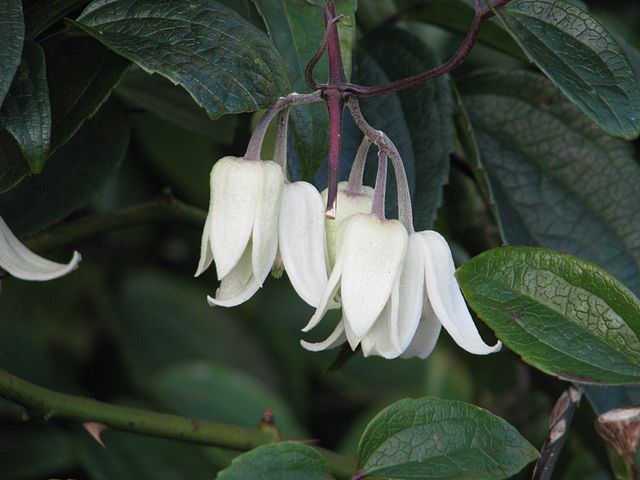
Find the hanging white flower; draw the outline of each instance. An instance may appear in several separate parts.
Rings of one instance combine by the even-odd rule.
[[[208,297],[209,304],[229,307],[237,305],[247,300],[262,286],[274,263],[278,246],[278,216],[284,182],[284,177],[281,166],[271,161],[249,160],[235,157],[224,157],[214,164],[210,177],[210,204],[202,237],[200,261],[195,275],[198,276],[208,268],[213,261],[216,266],[217,277],[221,282],[215,297]]]
[[[70,261],[66,264],[57,263],[44,258],[36,254],[27,248],[13,233],[4,220],[0,216],[0,268],[6,271],[13,276],[24,280],[43,281],[54,279],[67,274],[76,269],[81,259],[81,255],[75,250]]]

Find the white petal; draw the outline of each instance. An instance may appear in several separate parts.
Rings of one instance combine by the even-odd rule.
[[[402,351],[396,341],[397,337],[398,323],[399,278],[395,283],[391,298],[374,324],[362,339],[361,344],[364,357],[367,357],[375,355],[390,359],[396,358],[401,355]]]
[[[319,305],[326,288],[328,280],[326,260],[326,253],[324,223],[324,205],[320,195],[313,185],[306,182],[287,183],[283,191],[279,222],[279,242],[281,257],[288,276],[291,283],[298,294],[305,302],[314,307]]]
[[[219,280],[223,278],[235,267],[244,252],[252,232],[258,200],[262,190],[263,180],[262,176],[263,172],[258,161],[246,161],[240,158],[232,157],[225,157],[217,161],[211,172],[211,197],[210,208],[211,222],[210,236],[211,246]]]
[[[421,237],[425,264],[425,277],[427,293],[435,314],[443,326],[459,346],[471,353],[482,355],[499,351],[502,343],[498,341],[495,346],[489,346],[482,340],[471,316],[454,275],[455,268],[450,249],[445,239],[435,231],[424,231],[416,234]]]
[[[197,277],[199,276],[209,267],[213,260],[213,253],[211,249],[210,238],[211,219],[211,215],[212,214],[208,213],[206,219],[203,231],[201,242],[201,250],[199,262],[196,272],[194,276]]]
[[[368,186],[362,186],[361,194],[357,195],[346,194],[348,182],[340,182],[338,187],[336,219],[326,219],[325,222],[327,249],[327,253],[330,267],[334,265],[336,261],[336,248],[338,229],[342,221],[354,214],[359,213],[370,214],[373,205],[374,189]],[[321,194],[322,202],[324,206],[327,202],[328,190],[326,188]]]
[[[215,305],[226,307],[236,306],[246,301],[253,296],[260,287],[259,283],[255,278],[252,271],[251,256],[251,242],[249,242],[245,251],[233,270],[226,276],[222,279],[215,298],[208,296],[208,302],[211,307]]]
[[[81,259],[81,255],[76,251],[74,252],[71,260],[66,264],[57,263],[46,259],[36,254],[27,248],[13,233],[0,216],[0,267],[12,275],[23,280],[45,281],[60,277],[76,269]]]
[[[254,275],[261,286],[271,270],[276,256],[278,245],[278,221],[282,190],[284,186],[284,176],[281,166],[271,160],[259,162],[262,173],[262,184],[261,193],[256,206],[255,217],[252,236],[253,240],[252,266]]]
[[[427,358],[432,352],[436,345],[442,326],[435,314],[428,300],[429,299],[425,299],[421,320],[411,342],[402,355],[405,359],[416,357],[423,359]]]
[[[336,347],[342,344],[346,341],[344,330],[344,323],[342,319],[337,325],[333,332],[323,341],[314,343],[307,342],[303,340],[300,341],[301,345],[307,350],[315,352],[331,349]]]
[[[410,234],[407,251],[400,279],[400,298],[398,320],[397,338],[395,341],[403,352],[410,344],[418,328],[423,310],[423,306],[425,295],[425,286],[424,263],[420,237],[415,234]]]
[[[386,305],[397,277],[400,272],[407,248],[408,233],[398,220],[380,220],[372,215],[354,214],[341,224],[337,248],[337,264],[343,259],[341,290],[341,300],[346,321],[356,336],[363,337],[372,326]]]

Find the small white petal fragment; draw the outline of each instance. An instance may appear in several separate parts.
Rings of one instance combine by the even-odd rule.
[[[497,342],[494,346],[487,345],[481,338],[469,311],[454,275],[455,268],[450,249],[445,239],[435,231],[425,231],[415,234],[421,236],[425,266],[425,278],[428,297],[438,319],[457,344],[462,348],[473,354],[483,355],[499,351],[501,347],[501,342]]]
[[[102,432],[111,428],[104,424],[96,422],[86,422],[82,424],[85,429],[96,441],[98,443],[104,448],[107,446],[102,442],[101,436]]]
[[[281,203],[281,196],[284,185],[284,176],[281,166],[272,161],[252,162],[244,162],[257,164],[262,171],[260,175],[262,182],[259,196],[256,204],[255,217],[252,234],[253,242],[252,263],[253,273],[261,286],[271,270],[276,256],[278,245],[278,213]]]
[[[344,324],[343,320],[341,320],[336,327],[332,333],[323,341],[315,343],[307,342],[303,340],[300,341],[301,344],[306,350],[316,352],[331,349],[343,344],[346,340]]]
[[[81,255],[76,251],[74,252],[71,260],[66,264],[57,263],[46,259],[36,254],[27,248],[13,233],[0,216],[0,268],[5,270],[13,276],[24,280],[39,281],[45,281],[57,278],[67,274],[76,269],[81,259]]]
[[[211,172],[211,198],[210,207],[211,223],[210,238],[212,251],[216,264],[218,279],[225,277],[238,262],[245,250],[253,228],[258,201],[261,196],[263,184],[261,162],[257,161],[246,161],[242,158],[230,157],[225,157],[217,161]]]
[[[342,268],[341,294],[344,316],[355,336],[362,338],[373,325],[388,301],[396,279],[400,272],[407,248],[408,234],[403,225],[397,220],[381,220],[372,215],[354,214],[341,224],[337,248],[337,263],[345,262]]]
[[[316,307],[320,304],[328,282],[324,225],[324,207],[320,194],[313,185],[303,181],[286,184],[283,191],[279,222],[279,239],[280,253],[285,269],[293,287],[301,298],[311,306]]]

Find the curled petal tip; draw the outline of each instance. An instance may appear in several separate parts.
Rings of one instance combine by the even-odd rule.
[[[216,302],[214,298],[210,296],[207,296],[207,302],[210,307],[214,307],[217,306]]]

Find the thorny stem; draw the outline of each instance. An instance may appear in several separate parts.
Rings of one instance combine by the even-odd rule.
[[[261,154],[262,146],[267,129],[272,120],[281,110],[290,105],[300,105],[320,102],[322,99],[322,92],[319,90],[309,94],[291,93],[285,97],[281,97],[276,103],[269,108],[260,121],[254,131],[249,142],[244,158],[247,160],[259,160]]]
[[[288,106],[278,113],[277,124],[276,137],[273,156],[273,160],[282,167],[285,178],[288,178],[287,169],[287,155],[288,133],[288,124],[290,108]]]
[[[374,198],[372,208],[372,212],[378,219],[383,220],[385,219],[385,205],[386,191],[387,165],[388,155],[383,151],[379,149],[378,156],[378,165],[375,185]]]
[[[30,383],[0,369],[0,396],[25,407],[29,416],[39,416],[46,421],[54,419],[85,423],[96,422],[118,430],[244,451],[250,450],[258,446],[279,441],[279,432],[272,425],[262,424],[255,427],[244,427],[222,423],[114,405],[85,398],[52,391]],[[352,460],[339,454],[321,448],[317,448],[327,461],[333,474],[340,479],[349,479],[356,467]]]
[[[366,137],[383,152],[387,154],[391,160],[394,170],[396,180],[398,199],[398,213],[399,219],[411,234],[414,230],[410,193],[405,169],[398,151],[394,144],[387,136],[384,132],[375,129],[368,123],[362,114],[359,104],[358,99],[354,97],[350,97],[345,103],[350,112],[356,124]]]
[[[362,187],[367,157],[371,144],[371,142],[368,137],[364,136],[356,154],[351,170],[346,191],[348,193],[354,195],[362,194]]]

